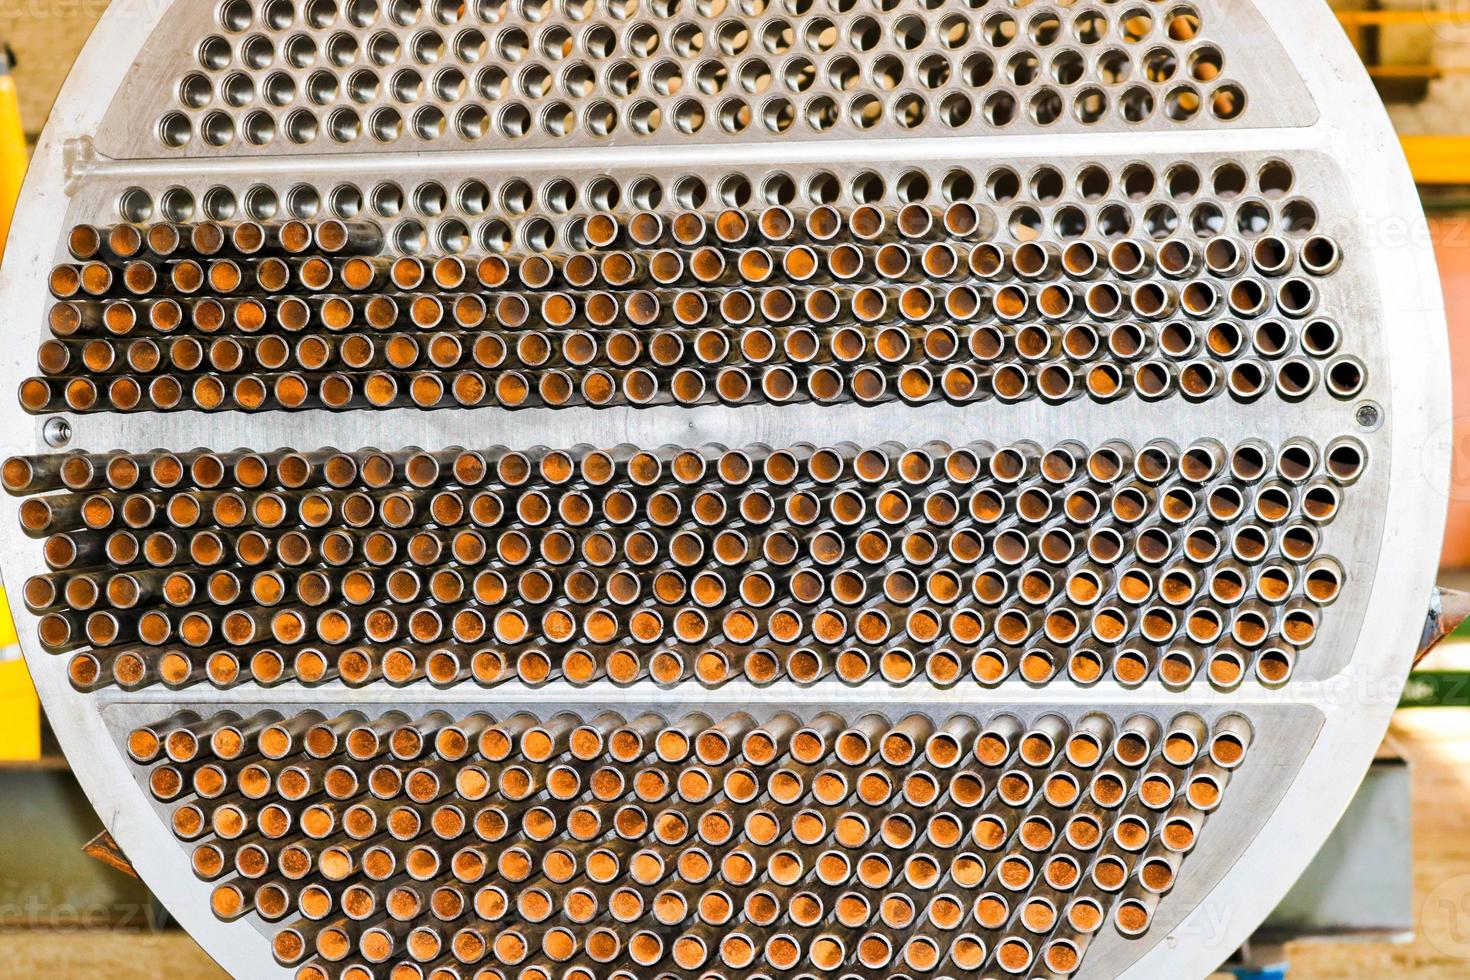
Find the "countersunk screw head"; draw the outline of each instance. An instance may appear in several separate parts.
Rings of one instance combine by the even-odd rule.
[[[1355,414],[1355,418],[1359,426],[1366,430],[1376,430],[1382,423],[1382,412],[1378,405],[1371,403],[1364,403],[1357,407]]]
[[[53,448],[60,448],[66,446],[72,438],[72,427],[68,421],[58,418],[54,418],[47,421],[43,427],[43,438],[47,445]]]

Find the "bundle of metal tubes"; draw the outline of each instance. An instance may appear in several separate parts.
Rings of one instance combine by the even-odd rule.
[[[303,978],[599,978],[764,976],[768,972],[853,969],[879,976],[946,969],[1070,975],[1102,929],[1136,937],[1145,931],[1251,743],[1251,728],[1240,715],[1108,716],[920,715],[752,715],[573,713],[450,716],[446,711],[283,715],[270,709],[255,715],[181,713],[129,732],[124,746],[211,891],[214,915],[229,921],[252,912],[271,925],[274,956]]]
[[[421,257],[386,253],[379,226],[359,220],[76,226],[68,239],[72,259],[51,271],[50,337],[38,350],[39,374],[21,385],[21,403],[30,411],[431,407],[880,402],[1114,398],[1122,396],[1254,399],[1273,389],[1281,398],[1301,399],[1323,384],[1339,399],[1359,394],[1367,377],[1362,360],[1343,352],[1338,323],[1318,313],[1321,285],[1342,263],[1340,247],[1327,235],[1149,239],[1107,238],[1001,244],[989,210],[960,200],[944,209],[818,206],[800,215],[778,205],[761,211],[593,213],[579,223],[578,251]]]
[[[1198,680],[1229,690],[1251,672],[1268,684],[1284,683],[1346,581],[1342,564],[1320,550],[1320,532],[1367,464],[1363,445],[1347,436],[1322,447],[1301,439],[1273,447],[1262,441],[1128,444],[854,446],[530,449],[104,454],[9,458],[0,474],[52,571],[29,579],[21,590],[47,650],[69,654],[76,687],[301,682],[477,684],[656,680],[661,683],[841,679],[995,684],[1016,673],[1035,684],[1063,675],[1087,684],[1107,675],[1130,686],[1154,676],[1179,689]]]

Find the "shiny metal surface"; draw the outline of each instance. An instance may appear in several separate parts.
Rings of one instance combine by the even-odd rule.
[[[1208,487],[1235,487],[1253,516],[1185,520],[1225,536],[1258,522],[1273,554],[1300,573],[1280,603],[1205,601],[1198,590],[1234,564],[1223,553],[1190,568],[1197,585],[1175,624],[1195,640],[1149,639],[1136,618],[1095,679],[1074,659],[1073,623],[1086,627],[1087,605],[1045,600],[982,607],[993,635],[1026,621],[1054,636],[1043,644],[1016,643],[999,678],[967,673],[985,645],[929,642],[924,618],[940,601],[851,603],[883,613],[902,641],[870,645],[868,670],[848,673],[818,634],[768,643],[776,673],[747,654],[763,645],[693,638],[670,603],[641,662],[655,674],[621,680],[566,673],[560,656],[488,681],[456,672],[382,678],[322,657],[323,676],[209,680],[215,637],[276,628],[266,605],[73,603],[79,591],[15,611],[33,676],[75,769],[104,819],[156,893],[231,973],[288,976],[302,965],[273,965],[269,925],[255,913],[227,922],[210,912],[210,886],[190,869],[192,844],[174,838],[183,794],[165,804],[125,756],[128,733],[189,710],[207,726],[221,713],[1149,717],[1210,724],[1235,713],[1253,732],[1249,750],[1164,895],[1149,899],[1148,929],[1111,918],[1084,948],[1079,975],[1202,975],[1228,955],[1285,893],[1366,769],[1411,660],[1441,524],[1448,466],[1444,330],[1431,252],[1401,156],[1361,69],[1322,5],[1247,2],[675,7],[507,4],[177,2],[110,12],[74,72],[37,154],[0,281],[16,340],[3,354],[5,387],[25,393],[3,440],[41,472],[66,429],[65,451],[437,453],[722,446],[720,451],[857,446],[838,484],[805,477],[788,487],[755,477],[627,488],[638,509],[657,489],[680,504],[666,528],[651,509],[631,525],[654,540],[704,534],[705,555],[688,567],[710,571],[717,519],[697,520],[697,490],[717,489],[729,514],[755,489],[787,507],[798,490],[814,492],[822,527],[849,550],[885,507],[999,486],[1007,521],[984,531],[987,554],[977,565],[873,562],[866,595],[952,567],[967,591],[980,571],[1004,567],[1005,548],[1045,547],[1023,509],[1042,505],[1001,479],[863,479],[856,451],[1032,445],[1221,453]],[[505,257],[516,289],[492,281],[460,292],[544,297],[525,257],[551,256],[564,271],[573,257],[618,280],[563,284],[577,316],[641,286],[659,301],[637,358],[617,366],[600,323],[591,368],[615,381],[607,408],[569,367],[515,352],[539,334],[554,347],[565,338],[561,321],[528,301],[532,326],[500,317],[453,332],[510,339],[511,363],[429,362],[301,371],[300,401],[258,400],[291,370],[173,362],[181,398],[169,411],[118,411],[154,374],[125,367],[137,341],[200,335],[84,329],[57,335],[55,267],[76,266],[79,321],[127,293],[130,270],[110,243],[90,268],[82,227],[262,224],[270,235],[290,221],[358,228],[346,256]],[[81,497],[112,494],[108,533],[126,528],[123,492],[82,480],[75,499],[44,478],[5,495],[5,573],[19,595],[62,532],[80,542],[82,578],[117,572],[88,557]],[[807,293],[827,289],[847,330],[819,332],[824,354],[764,357],[760,329],[781,342],[810,315]],[[1274,638],[1264,649],[1291,652],[1286,674],[1239,657],[1243,678],[1210,673],[1220,650],[1211,620],[1249,640],[1257,616]],[[873,970],[855,944],[792,921],[801,969]],[[1210,506],[1187,478],[1129,478],[1149,507]],[[707,277],[688,270],[665,290],[651,274],[655,249],[672,250],[693,271],[703,245],[726,264]],[[742,323],[738,303],[784,285],[804,314]],[[632,961],[636,974],[706,972],[670,926],[663,958]],[[150,640],[138,613],[164,614],[171,630],[209,622],[211,640],[185,648]],[[414,395],[475,371],[494,395],[474,407]],[[680,216],[699,213],[707,229],[699,244],[629,237],[655,214],[670,236]],[[298,975],[388,975],[361,948]],[[1055,588],[1108,564],[1025,557]],[[695,325],[670,322],[676,292],[698,293],[719,314]],[[156,494],[139,539],[176,520],[183,488]],[[973,318],[923,312],[967,285],[985,301]],[[1262,475],[1225,467],[1230,452],[1259,439],[1269,464]],[[1049,507],[1084,489],[1121,501],[1107,481],[1061,478]],[[920,354],[885,360],[883,330],[904,324]],[[731,340],[732,353],[705,363],[693,351],[699,329]],[[817,574],[830,594],[838,570],[807,550],[790,569]],[[653,360],[655,333],[687,342],[675,369]],[[1154,651],[1143,677],[1105,668],[1137,647]],[[135,649],[143,670],[112,683],[118,649]],[[495,484],[503,506],[555,486]],[[797,246],[811,249],[820,273],[811,281],[786,259]],[[721,967],[726,976],[786,967],[786,945],[763,965]],[[803,645],[836,672],[791,672]],[[374,520],[402,473],[368,487]],[[310,487],[272,482],[293,514]],[[1312,602],[1307,565],[1338,584]],[[138,562],[132,587],[147,596],[158,571]],[[998,243],[1007,277],[992,277],[983,246]],[[1000,970],[1008,928],[985,933]],[[1117,522],[1117,512],[1075,523],[1083,534]],[[1273,507],[1325,507],[1275,524]],[[829,244],[820,224],[832,208],[844,229]],[[985,329],[1005,338],[999,354],[982,356]],[[854,253],[866,264],[850,287],[841,272]],[[221,566],[242,579],[280,564]],[[801,608],[784,577],[774,606]],[[329,601],[356,630],[361,606]],[[233,255],[249,284],[262,260]],[[925,523],[894,519],[894,543]],[[627,256],[635,273],[623,278],[608,255]],[[1027,672],[1028,649],[1056,668]],[[92,656],[98,682],[74,683]],[[957,677],[934,652],[956,650]],[[1151,353],[1135,356],[1127,324]]]

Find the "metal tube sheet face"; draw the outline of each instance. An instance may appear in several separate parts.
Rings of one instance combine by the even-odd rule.
[[[1445,327],[1435,267],[1409,173],[1370,83],[1323,3],[1295,0],[168,0],[113,4],[75,67],[35,155],[0,278],[6,320],[0,554],[30,670],[73,769],[125,854],[178,920],[234,976],[304,980],[802,980],[1205,976],[1247,937],[1303,869],[1350,798],[1386,727],[1418,640],[1443,525],[1450,427]]]

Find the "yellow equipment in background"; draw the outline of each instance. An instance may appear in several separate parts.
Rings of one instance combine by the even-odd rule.
[[[0,591],[0,763],[18,761],[34,761],[40,757],[40,714],[38,701],[20,652],[15,629],[3,591]]]
[[[21,654],[5,593],[0,589],[0,762],[36,760],[40,754],[40,714],[38,702]],[[0,49],[0,244],[7,238],[14,206],[27,165],[27,149],[13,76],[14,55],[7,45]]]
[[[4,243],[7,237],[13,210],[27,166],[28,156],[12,69],[15,61],[13,53],[7,44],[0,47],[0,244]]]

